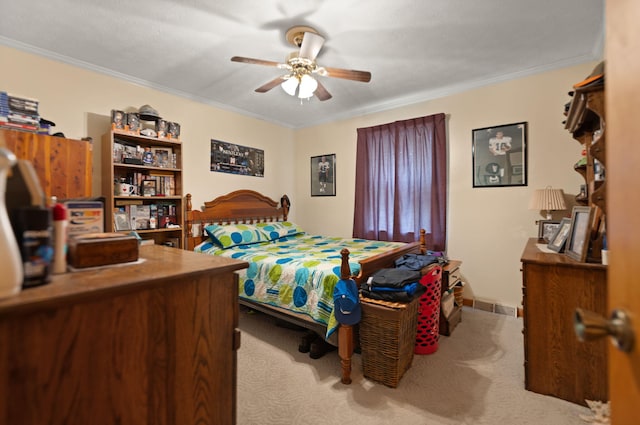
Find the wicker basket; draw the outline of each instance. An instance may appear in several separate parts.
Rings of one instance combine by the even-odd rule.
[[[404,374],[410,367],[413,359],[415,346],[419,303],[420,297],[407,304],[403,303],[393,303],[365,298],[361,298],[362,316],[359,326],[359,335],[362,355],[363,373],[365,377],[395,388]]]

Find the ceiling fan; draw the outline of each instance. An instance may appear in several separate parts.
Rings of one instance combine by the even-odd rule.
[[[287,70],[288,74],[275,78],[254,90],[259,93],[264,93],[279,85],[291,96],[296,96],[302,99],[307,99],[315,95],[319,100],[324,101],[333,97],[318,80],[313,78],[312,74],[317,74],[321,76],[337,78],[363,82],[369,82],[371,78],[371,72],[318,66],[315,60],[324,43],[325,39],[313,28],[306,26],[296,26],[289,29],[286,33],[286,38],[289,43],[299,48],[299,51],[292,52],[287,57],[285,63],[237,56],[232,56],[231,61],[277,67],[281,69]]]

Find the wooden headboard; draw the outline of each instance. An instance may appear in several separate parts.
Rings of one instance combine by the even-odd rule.
[[[186,232],[185,249],[192,250],[196,246],[207,238],[203,234],[204,227],[210,224],[254,223],[276,221],[287,221],[290,204],[288,195],[283,195],[279,202],[252,190],[239,190],[218,197],[211,201],[205,202],[203,210],[192,210],[192,194],[186,194],[185,220]]]

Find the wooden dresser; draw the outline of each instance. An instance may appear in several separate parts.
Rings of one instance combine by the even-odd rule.
[[[54,276],[50,284],[25,290],[13,297],[0,300],[0,395],[0,423],[28,425],[145,424],[180,425],[197,424],[228,425],[236,422],[236,387],[237,353],[240,343],[240,334],[236,328],[238,320],[238,292],[236,271],[249,265],[245,262],[156,245],[140,247],[142,262]]]
[[[607,268],[600,264],[578,262],[563,254],[542,252],[537,246],[537,237],[528,240],[522,256],[523,281],[525,388],[531,391],[586,405],[585,399],[608,401],[607,356],[608,339],[581,343],[575,335],[573,322],[575,309],[579,307],[607,317]]]

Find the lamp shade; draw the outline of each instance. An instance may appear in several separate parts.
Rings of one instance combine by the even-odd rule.
[[[291,96],[296,96],[297,91],[297,97],[301,99],[307,99],[313,96],[314,93],[318,86],[318,82],[314,78],[307,74],[301,76],[293,75],[280,84],[284,91]]]
[[[566,204],[564,198],[564,193],[562,189],[554,189],[550,186],[545,187],[547,188],[535,190],[530,200],[529,209],[538,210],[543,210],[547,211],[547,218],[550,219],[550,211],[561,210],[566,210]]]
[[[281,84],[281,86],[286,93],[292,96],[294,96],[296,92],[296,90],[298,86],[298,78],[296,77],[291,77],[287,79]]]
[[[304,99],[312,97],[318,85],[317,81],[314,78],[307,74],[306,74],[301,77],[300,82],[298,96],[299,98]]]

